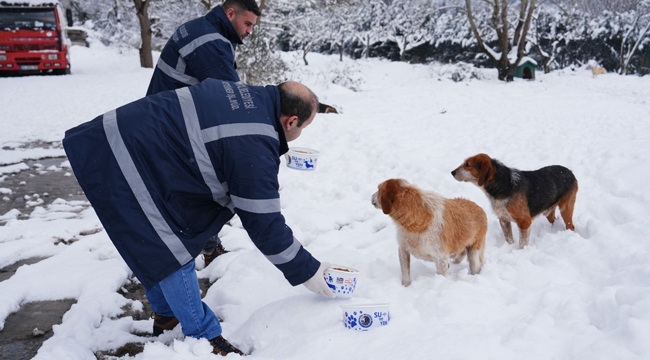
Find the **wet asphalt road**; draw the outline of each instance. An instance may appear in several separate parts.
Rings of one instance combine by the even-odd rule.
[[[45,207],[58,198],[69,200],[87,200],[70,169],[60,168],[61,163],[65,161],[66,157],[57,157],[28,161],[24,163],[30,168],[19,172],[0,175],[0,188],[4,189],[0,194],[0,217],[13,209],[20,211],[17,219],[27,219],[36,206],[41,206]],[[76,301],[72,299],[55,301],[43,301],[21,304],[20,310],[9,315],[6,320],[4,328],[0,333],[0,359],[23,360],[30,359],[35,356],[42,343],[53,335],[52,326],[60,323],[63,315]],[[0,269],[0,282],[10,279],[19,267],[33,264],[44,259],[40,258],[31,258],[16,262]],[[7,223],[0,220],[0,227]]]
[[[62,168],[60,164],[66,161],[66,157],[55,157],[24,162],[30,168],[16,173],[0,175],[0,188],[10,189],[0,194],[0,217],[13,209],[20,211],[17,219],[27,219],[36,206],[46,207],[55,200],[60,198],[68,201],[77,200],[87,201],[70,168]],[[4,329],[0,333],[0,360],[28,360],[33,358],[44,341],[53,335],[52,326],[61,323],[63,316],[76,301],[75,298],[55,301],[44,301],[21,304],[18,311],[9,315],[6,320]],[[145,320],[150,317],[151,311],[142,286],[136,281],[128,280],[119,292],[127,298],[142,301],[143,311],[135,312],[128,306],[120,317],[132,316],[134,320]],[[114,351],[103,351],[95,354],[98,360],[107,359],[127,355],[134,356],[143,350],[143,343],[130,343]],[[42,258],[31,258],[16,262],[0,269],[0,282],[10,279],[19,267],[28,266],[42,260]],[[198,279],[203,295],[211,285],[208,279]],[[4,226],[6,222],[0,221],[0,226]],[[151,336],[148,334],[137,334],[143,336]]]
[[[15,208],[21,212],[20,218],[28,218],[35,206],[46,206],[58,198],[66,200],[87,200],[70,168],[60,168],[61,163],[66,161],[66,157],[57,157],[28,161],[24,163],[30,167],[18,173],[4,174],[4,180],[0,182],[0,188],[9,189],[11,194],[0,193],[0,217]]]

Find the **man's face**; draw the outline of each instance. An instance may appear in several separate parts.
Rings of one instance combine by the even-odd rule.
[[[290,129],[289,130],[285,130],[285,135],[287,142],[293,141],[294,140],[298,138],[301,134],[302,130],[306,128],[313,120],[315,118],[316,112],[314,112],[311,117],[311,118],[304,122],[302,126],[300,127],[294,126]],[[297,118],[296,121],[297,123]]]
[[[226,14],[238,36],[243,40],[249,35],[253,32],[253,27],[257,20],[257,15],[250,11],[242,11],[238,15],[234,8],[230,8],[226,10]]]

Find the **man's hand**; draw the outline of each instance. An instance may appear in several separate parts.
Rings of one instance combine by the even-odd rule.
[[[326,262],[321,262],[321,264],[315,275],[302,284],[308,289],[313,292],[320,295],[330,298],[334,298],[335,296],[324,279],[324,271],[331,265]]]

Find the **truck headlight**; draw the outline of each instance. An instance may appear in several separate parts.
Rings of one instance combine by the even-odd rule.
[[[58,54],[48,54],[48,59],[50,60],[54,60],[58,59]]]
[[[5,61],[7,60],[7,56],[5,55],[0,55],[0,61]]]

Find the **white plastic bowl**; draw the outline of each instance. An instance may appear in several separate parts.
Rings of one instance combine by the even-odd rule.
[[[287,167],[298,170],[306,170],[308,171],[315,170],[319,154],[317,150],[307,148],[297,147],[291,147],[285,155],[285,158],[287,163]]]
[[[332,265],[324,271],[324,277],[326,282],[336,297],[345,298],[351,297],[356,287],[358,278],[360,273],[358,270],[344,266],[338,265]]]
[[[343,314],[343,318],[344,326],[349,329],[359,331],[363,331],[388,325],[390,319],[389,304],[385,303],[378,303],[376,304],[357,304],[341,306]]]

